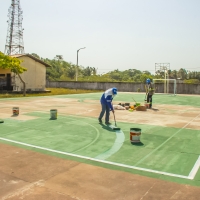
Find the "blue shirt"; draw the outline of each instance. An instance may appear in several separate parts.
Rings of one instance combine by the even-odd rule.
[[[113,94],[112,89],[114,88],[109,88],[111,89],[106,90],[103,94],[100,100],[101,104],[107,104],[109,106],[110,110],[113,110],[113,107],[111,103],[113,99]]]

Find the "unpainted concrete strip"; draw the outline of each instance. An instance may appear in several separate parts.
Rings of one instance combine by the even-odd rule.
[[[185,176],[177,174],[170,173],[154,170],[132,166],[119,163],[112,162],[98,159],[93,158],[79,155],[74,154],[60,151],[47,148],[42,147],[29,144],[12,140],[0,137],[0,141],[1,140],[5,141],[22,145],[34,148],[43,150],[60,154],[76,157],[83,159],[94,161],[98,162],[112,165],[121,167],[133,169],[143,171],[159,174],[164,175],[180,178],[188,179],[192,179],[188,176]]]

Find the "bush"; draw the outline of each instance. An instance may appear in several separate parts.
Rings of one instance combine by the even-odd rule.
[[[189,84],[199,84],[200,82],[198,79],[190,79],[188,80],[184,80],[184,83]]]

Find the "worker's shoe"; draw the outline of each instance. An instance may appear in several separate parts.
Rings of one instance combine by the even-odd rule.
[[[98,118],[100,124],[101,122],[102,124],[102,120]]]
[[[109,122],[105,122],[106,125],[111,125],[111,123]]]

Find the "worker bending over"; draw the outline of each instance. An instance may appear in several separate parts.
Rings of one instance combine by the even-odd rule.
[[[116,94],[117,96],[117,88],[113,87],[114,88],[111,88],[107,90],[103,93],[101,98],[100,100],[102,108],[102,109],[99,116],[98,121],[99,119],[99,123],[102,123],[102,119],[105,113],[106,113],[105,118],[105,123],[106,125],[110,125],[109,119],[110,113],[111,110],[114,114],[114,109],[112,103],[113,98],[114,98]]]

